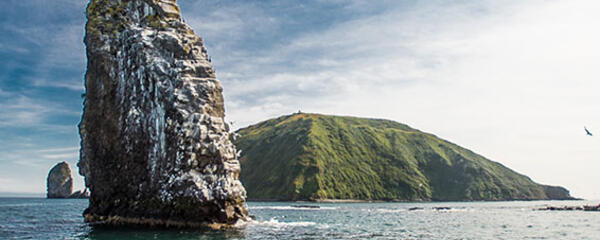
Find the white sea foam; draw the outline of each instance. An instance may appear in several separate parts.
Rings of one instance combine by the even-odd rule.
[[[441,209],[439,210],[435,209],[431,209],[432,211],[443,212],[470,212],[474,211],[474,209],[466,208],[452,208],[450,209]]]
[[[407,209],[385,209],[381,208],[383,209],[373,209],[374,211],[384,213],[391,213],[406,212],[409,210]]]
[[[367,209],[368,212],[373,211],[381,213],[389,213],[410,212],[467,212],[474,211],[474,209],[464,208],[455,208],[445,209],[425,208],[412,209],[400,208],[391,209],[387,208],[381,208],[377,209]]]
[[[318,208],[303,207],[287,206],[252,206],[248,209],[255,210],[266,210],[264,209],[273,210],[304,210],[309,211],[328,210],[335,210],[339,208],[335,207],[324,207],[322,206]]]
[[[273,218],[269,219],[271,220],[265,221],[254,220],[246,221],[241,221],[236,224],[236,227],[259,227],[276,228],[280,229],[281,228],[304,227],[315,226],[317,225],[317,223],[308,221],[284,222],[278,221],[277,219]],[[327,227],[327,225],[323,225],[320,227]]]

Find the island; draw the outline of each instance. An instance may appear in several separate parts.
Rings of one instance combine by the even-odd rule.
[[[303,113],[297,113],[264,121],[237,131],[238,136],[235,143],[241,151],[240,161],[243,169],[240,176],[248,192],[248,200],[323,201],[472,201],[574,199],[565,188],[538,184],[527,177],[469,150],[430,134],[390,120]]]

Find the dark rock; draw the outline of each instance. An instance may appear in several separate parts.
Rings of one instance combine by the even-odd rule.
[[[571,196],[569,191],[563,187],[557,186],[541,185],[547,197],[547,199],[560,200],[578,200],[578,199]]]
[[[85,41],[88,61],[85,83],[84,113],[80,124],[81,146],[79,168],[91,193],[89,207],[84,211],[85,221],[117,225],[127,224],[186,227],[207,226],[224,226],[235,223],[238,219],[247,219],[246,192],[238,178],[240,170],[236,149],[229,139],[228,127],[224,120],[222,88],[209,61],[201,38],[195,35],[191,28],[180,19],[180,12],[175,0],[135,0],[123,1],[91,0],[88,6]]]
[[[425,208],[417,207],[412,207],[408,209],[409,211],[422,210]]]
[[[597,206],[583,206],[583,210],[586,211],[600,211],[600,205],[595,205]]]
[[[598,206],[561,206],[563,207],[548,206],[544,208],[540,208],[537,210],[546,211],[600,211],[600,205],[596,205]]]
[[[69,165],[65,162],[61,162],[54,166],[50,171],[47,178],[47,198],[68,198],[71,194],[73,186],[73,182],[72,180],[71,173]]]
[[[80,190],[77,191],[70,195],[69,198],[89,198],[89,193],[87,189],[86,188],[83,192]]]
[[[443,210],[449,210],[452,208],[448,207],[433,207],[433,209],[438,211]]]

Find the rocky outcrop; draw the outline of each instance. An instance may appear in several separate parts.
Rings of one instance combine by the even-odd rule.
[[[73,193],[68,197],[71,198],[89,198],[89,191],[86,189],[82,191],[80,190],[79,190]]]
[[[575,198],[571,196],[569,191],[565,188],[564,187],[556,186],[542,185],[544,191],[548,199],[559,200],[580,200],[577,198]]]
[[[47,179],[47,198],[70,198],[73,187],[73,182],[69,165],[65,162],[62,162],[55,165],[49,172]]]
[[[88,61],[85,83],[84,113],[80,125],[81,147],[79,168],[91,193],[89,206],[84,213],[86,222],[113,224],[133,224],[175,226],[219,226],[233,224],[238,220],[247,218],[246,193],[238,178],[240,168],[235,147],[229,140],[229,127],[224,120],[224,110],[221,86],[212,68],[201,38],[195,35],[191,28],[181,21],[179,9],[175,0],[91,0],[87,8],[87,19],[85,41]]]
[[[585,205],[581,206],[560,206],[559,207],[553,206],[548,206],[543,208],[539,208],[536,210],[545,211],[592,211],[597,212],[595,211],[600,211],[600,205]]]

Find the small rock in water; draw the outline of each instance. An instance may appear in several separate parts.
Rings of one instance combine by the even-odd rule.
[[[593,206],[583,206],[583,210],[586,211],[600,211],[600,203],[599,205]]]
[[[422,210],[425,208],[417,207],[412,207],[408,209],[409,211]]]
[[[598,206],[561,206],[563,207],[548,206],[544,208],[540,208],[536,210],[547,211],[600,211],[600,205],[596,205]]]
[[[438,211],[443,210],[449,210],[452,208],[448,207],[434,207],[433,209]]]

